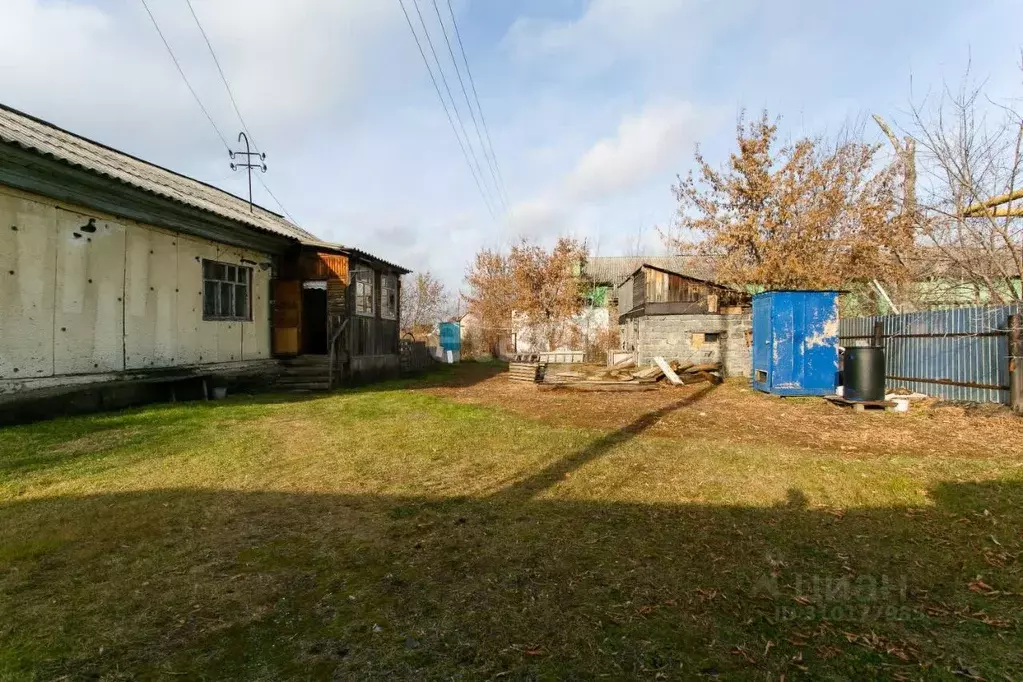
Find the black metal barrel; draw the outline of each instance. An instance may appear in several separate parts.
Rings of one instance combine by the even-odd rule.
[[[885,363],[883,347],[873,346],[863,346],[861,347],[846,347],[844,357],[844,399],[851,401],[880,401],[885,399]]]

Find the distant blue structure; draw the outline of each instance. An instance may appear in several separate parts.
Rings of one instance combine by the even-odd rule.
[[[839,330],[838,291],[769,291],[753,296],[753,385],[755,389],[773,394],[787,396],[830,395],[836,392],[838,368],[838,334]]]
[[[458,362],[460,358],[461,339],[460,324],[453,322],[445,322],[439,324],[439,344],[445,361],[452,362]],[[451,355],[447,356],[449,350]]]

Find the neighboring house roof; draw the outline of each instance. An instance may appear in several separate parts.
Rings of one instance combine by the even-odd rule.
[[[229,219],[250,228],[294,240],[305,245],[349,252],[390,266],[399,270],[403,269],[359,250],[324,241],[278,214],[256,205],[250,206],[248,201],[216,187],[175,172],[78,135],[0,103],[0,142],[8,143],[106,177],[155,195]]]
[[[644,262],[633,272],[627,277],[625,281],[632,279],[636,274],[645,269],[650,269],[685,278],[690,280],[704,283],[718,289],[726,289],[741,293],[748,293],[744,289],[730,285],[721,284],[713,280],[697,276],[671,268],[654,265],[648,262]],[[690,272],[694,271],[691,267]]]
[[[688,277],[713,282],[716,270],[713,258],[702,256],[676,256],[600,256],[588,258],[582,265],[582,275],[593,282],[617,287],[644,265],[666,270]]]

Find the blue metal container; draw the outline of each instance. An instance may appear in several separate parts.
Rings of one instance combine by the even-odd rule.
[[[783,396],[834,395],[837,386],[839,317],[838,312],[838,291],[768,291],[753,297],[753,387],[758,390]]]

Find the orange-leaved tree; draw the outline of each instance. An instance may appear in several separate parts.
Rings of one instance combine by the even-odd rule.
[[[513,288],[510,264],[506,255],[494,250],[484,249],[477,253],[467,272],[466,281],[469,291],[465,296],[467,304],[467,313],[476,318],[477,332],[484,344],[496,355],[499,350],[499,344],[502,337],[510,336],[512,330],[511,317],[514,301]]]
[[[526,336],[530,345],[554,350],[570,338],[572,320],[581,310],[580,281],[573,269],[585,254],[585,244],[573,239],[562,236],[551,249],[523,240],[512,246],[508,253],[487,249],[479,251],[469,269],[466,280],[469,290],[466,296],[468,311],[477,318],[489,346],[494,347],[500,337],[516,331]]]
[[[900,175],[893,165],[878,163],[879,146],[848,137],[830,143],[821,138],[804,138],[783,146],[777,143],[777,125],[764,113],[759,119],[748,122],[741,117],[737,129],[738,149],[721,169],[715,168],[696,150],[697,175],[691,172],[672,188],[679,203],[676,233],[664,235],[670,246],[680,252],[700,251],[717,256],[719,280],[726,282],[774,289],[793,288],[842,288],[855,281],[898,281],[903,271],[901,254],[912,246],[913,226],[900,209]]]

